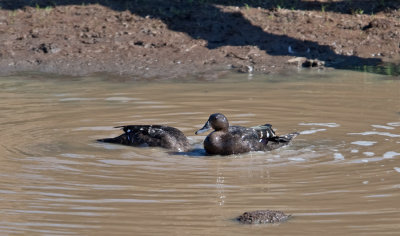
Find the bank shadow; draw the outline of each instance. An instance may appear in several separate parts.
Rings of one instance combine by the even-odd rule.
[[[166,23],[171,30],[185,33],[195,39],[202,39],[206,41],[208,49],[215,49],[224,46],[256,46],[270,55],[279,56],[289,56],[304,57],[310,59],[317,59],[325,62],[325,66],[344,69],[350,69],[354,67],[367,65],[372,66],[379,65],[382,61],[376,58],[362,58],[352,55],[348,56],[335,53],[331,46],[321,45],[315,42],[308,40],[302,40],[283,35],[279,35],[266,32],[260,27],[253,24],[248,20],[238,11],[223,11],[216,5],[233,6],[243,6],[244,1],[205,0],[201,1],[189,0],[116,0],[114,1],[102,0],[2,0],[2,8],[11,9],[21,8],[27,6],[41,8],[54,5],[67,5],[74,4],[78,5],[93,4],[100,4],[114,10],[121,11],[129,10],[131,13],[145,17],[157,18]],[[313,5],[299,0],[286,1],[282,0],[280,2],[291,2],[296,3],[296,7],[300,9],[313,9]],[[248,6],[255,7],[274,7],[277,1],[272,1],[268,4],[264,3],[258,3],[264,1],[249,1]]]
[[[186,4],[197,5],[215,4],[228,6],[237,6],[241,7],[245,6],[254,7],[259,7],[267,9],[280,9],[316,11],[335,12],[343,14],[375,14],[382,11],[391,10],[396,10],[400,8],[400,1],[396,0],[340,0],[334,1],[330,0],[326,1],[310,0],[269,0],[265,1],[255,0],[168,0],[162,1],[158,0],[152,1],[154,0],[0,0],[0,6],[5,9],[13,10],[27,6],[36,7],[43,7],[61,5],[70,5],[99,4],[110,7],[117,10],[125,10],[132,7],[139,8],[150,4],[154,10],[165,5],[169,5],[173,7],[181,6]],[[154,5],[155,1],[159,4]]]

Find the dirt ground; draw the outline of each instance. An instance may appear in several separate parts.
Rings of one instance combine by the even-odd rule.
[[[400,62],[400,0],[275,0],[270,1],[202,0],[118,0],[114,1],[102,0],[94,1],[86,0],[0,0],[0,75],[24,71],[35,71],[74,75],[80,75],[101,72],[107,72],[148,78],[153,77],[172,78],[198,74],[211,76],[227,70],[235,70],[248,73],[274,73],[302,67],[333,68],[350,68],[377,64],[387,61]]]

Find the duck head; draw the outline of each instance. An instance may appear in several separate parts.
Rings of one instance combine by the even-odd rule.
[[[211,114],[208,120],[202,128],[195,132],[196,135],[199,134],[203,133],[207,131],[211,128],[212,128],[216,131],[222,131],[226,130],[227,131],[229,127],[229,123],[228,120],[223,114],[219,113],[213,113],[215,114]]]

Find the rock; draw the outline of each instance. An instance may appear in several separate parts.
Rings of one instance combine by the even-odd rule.
[[[254,72],[254,67],[250,65],[237,65],[239,66],[233,65],[232,68],[235,71],[241,73],[248,73],[250,74]]]
[[[325,63],[326,62],[316,59],[310,59],[303,57],[297,57],[295,58],[289,59],[288,62],[290,64],[294,64],[298,66],[298,67],[302,66],[303,67],[316,67],[320,68],[324,67]]]
[[[246,212],[244,213],[238,217],[237,218],[238,221],[243,224],[259,224],[276,223],[283,222],[287,220],[292,215],[287,215],[284,213],[280,211],[270,210],[256,210],[258,211]]]
[[[324,61],[321,61],[317,59],[308,59],[301,65],[304,67],[316,67],[320,68],[324,67],[325,63]]]

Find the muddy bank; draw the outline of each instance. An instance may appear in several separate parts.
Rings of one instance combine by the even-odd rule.
[[[268,73],[297,68],[303,66],[323,68],[339,68],[378,64],[384,61],[395,61],[399,59],[400,51],[400,14],[398,1],[356,1],[281,1],[281,6],[274,1],[260,5],[251,1],[245,4],[240,1],[204,1],[200,3],[193,1],[161,1],[157,0],[145,1],[104,1],[68,1],[21,1],[1,1],[0,24],[0,74],[6,74],[22,71],[36,71],[76,75],[88,74],[98,72],[107,72],[146,77],[162,76],[166,78],[184,76],[191,74],[212,74],[216,71],[235,70],[245,72],[255,72]]]

